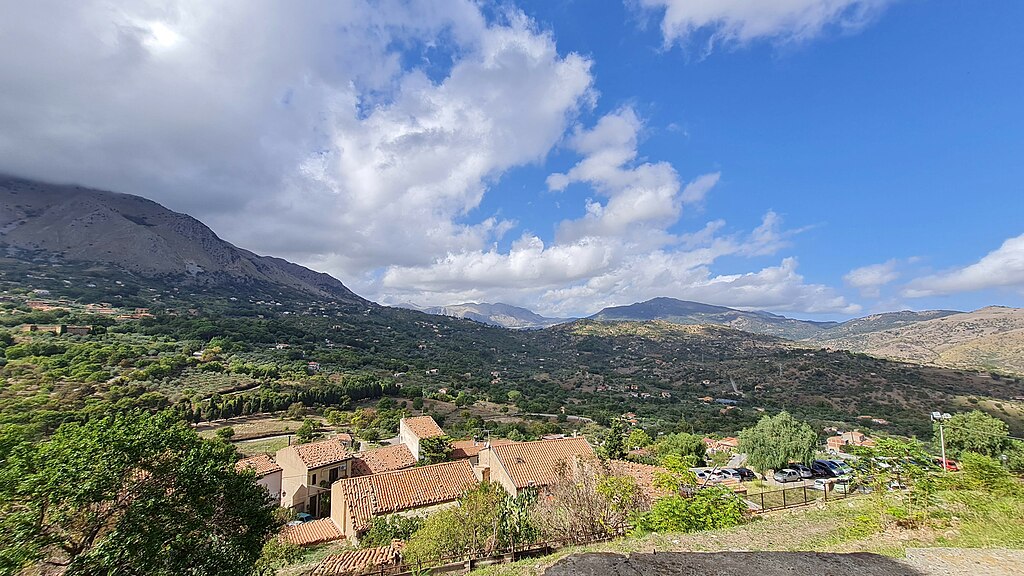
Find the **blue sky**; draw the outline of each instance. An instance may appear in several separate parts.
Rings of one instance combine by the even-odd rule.
[[[365,2],[353,0],[284,7],[262,2],[239,5],[127,2],[114,11],[101,2],[69,3],[62,13],[20,6],[0,22],[0,39],[17,43],[22,57],[0,56],[0,70],[17,90],[0,103],[0,171],[133,192],[197,216],[231,242],[330,272],[367,297],[388,303],[448,304],[464,301],[504,301],[553,315],[579,315],[656,296],[671,296],[811,318],[837,318],[889,310],[1024,305],[1024,42],[1016,24],[1024,20],[1024,4],[1008,1],[834,0],[634,0],[501,2]],[[57,43],[31,32],[44,24],[64,34]]]

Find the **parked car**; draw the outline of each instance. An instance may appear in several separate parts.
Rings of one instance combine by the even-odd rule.
[[[813,478],[815,475],[811,468],[803,464],[799,463],[789,463],[788,467],[795,470],[800,474],[801,478],[808,479]]]
[[[958,463],[948,458],[943,462],[942,457],[933,459],[934,464],[948,471],[959,471]]]
[[[833,480],[828,478],[816,478],[813,483],[809,486],[811,489],[823,491],[824,492],[830,490]]]
[[[729,479],[727,480],[741,481],[743,480],[742,476],[736,469],[732,468],[724,468],[720,470],[723,479]]]
[[[286,526],[297,526],[312,520],[313,516],[307,513],[298,513],[295,520],[289,521]]]
[[[833,491],[841,493],[851,493],[855,491],[863,493],[867,493],[871,491],[869,487],[858,484],[849,475],[844,475],[833,480]]]
[[[841,474],[848,474],[852,473],[852,469],[846,462],[842,460],[833,459],[828,461],[835,465],[838,470]]]
[[[693,469],[693,471],[699,481],[704,482],[716,482],[723,479],[723,475],[720,470],[708,469]]]
[[[741,467],[742,468],[734,468],[740,475],[742,481],[747,481],[756,480],[757,478],[756,474],[750,469]]]
[[[833,478],[841,475],[841,473],[836,466],[829,461],[825,460],[815,460],[810,466],[813,473],[817,476],[827,478]]]
[[[784,483],[800,481],[801,477],[799,472],[790,468],[786,468],[776,471],[774,474],[774,479],[779,483]]]

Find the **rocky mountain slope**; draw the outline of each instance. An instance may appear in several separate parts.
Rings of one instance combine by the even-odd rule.
[[[992,306],[966,313],[947,313],[935,311],[936,318],[882,330],[844,333],[831,330],[809,340],[818,345],[836,349],[845,349],[893,359],[958,368],[992,370],[1024,375],[1024,309]]]
[[[738,330],[798,340],[810,337],[839,324],[832,322],[816,322],[793,319],[763,311],[745,311],[724,307],[662,297],[626,306],[608,307],[593,315],[590,319],[602,321],[615,321],[626,320],[641,321],[660,320],[678,324],[711,325],[727,326]]]
[[[53,262],[92,263],[174,283],[193,285],[245,287],[254,286],[286,288],[317,297],[356,302],[365,302],[333,277],[277,258],[259,256],[224,241],[202,223],[188,215],[177,213],[142,197],[66,185],[56,185],[8,177],[0,177],[0,247],[8,257],[30,260],[43,259]]]
[[[409,304],[400,305],[400,307],[416,309],[427,313],[469,319],[487,324],[514,329],[534,329],[545,328],[573,320],[564,318],[550,318],[535,313],[528,309],[501,303],[464,303],[455,305],[426,307],[420,307]]]

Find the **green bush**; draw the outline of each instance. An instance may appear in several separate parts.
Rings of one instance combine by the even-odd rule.
[[[637,514],[632,518],[634,526],[633,531],[637,535],[654,532],[690,532],[731,527],[744,523],[748,517],[747,507],[743,500],[730,490],[723,487],[713,487],[699,491],[691,497],[671,496],[656,501],[649,511]]]

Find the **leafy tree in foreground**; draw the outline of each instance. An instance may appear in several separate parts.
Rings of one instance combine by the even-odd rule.
[[[943,424],[947,452],[952,455],[959,455],[963,452],[972,452],[991,457],[999,457],[1008,446],[1008,427],[1006,423],[981,411],[976,410],[966,413],[958,413]],[[934,439],[935,447],[939,445],[940,437],[938,423],[934,423]]]
[[[16,437],[17,431],[4,431],[0,443],[0,574],[16,573],[30,564],[43,564],[67,574],[181,575],[198,574],[250,575],[268,537],[278,528],[266,493],[248,473],[236,473],[234,448],[220,441],[203,440],[171,413],[132,412],[90,420],[83,424],[72,422],[61,425],[51,438],[37,443]]]
[[[762,473],[782,468],[789,462],[810,462],[813,458],[818,439],[816,434],[809,424],[795,419],[788,413],[784,411],[774,416],[765,416],[753,427],[742,430],[739,435],[739,451],[748,454],[748,464]]]
[[[681,432],[663,436],[654,446],[654,451],[662,461],[671,456],[674,456],[690,462],[692,466],[702,465],[706,457],[707,447],[701,436]]]
[[[421,463],[426,464],[434,464],[444,462],[449,460],[452,450],[452,440],[447,436],[437,436],[435,437],[421,439],[419,447]]]

